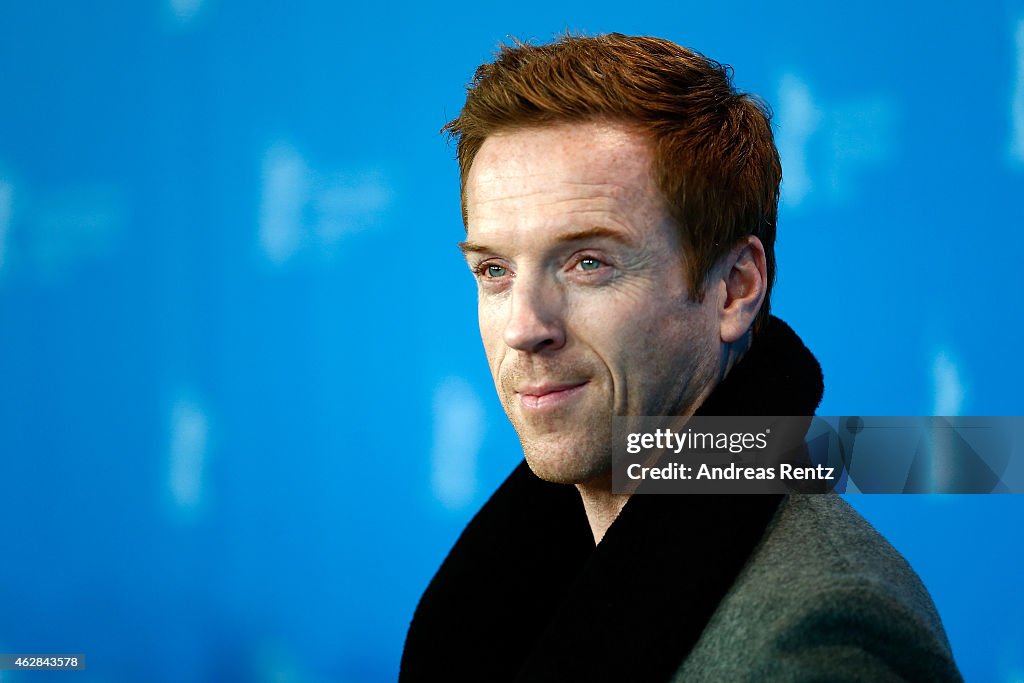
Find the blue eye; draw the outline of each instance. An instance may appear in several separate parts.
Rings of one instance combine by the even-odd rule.
[[[500,278],[505,276],[508,272],[506,268],[502,266],[498,265],[488,265],[485,270],[487,276],[493,278]]]
[[[602,262],[594,258],[587,257],[580,260],[578,267],[584,271],[593,271],[599,269],[603,264]]]

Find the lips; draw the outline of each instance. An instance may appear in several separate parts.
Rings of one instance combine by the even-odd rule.
[[[531,411],[537,411],[550,410],[566,404],[580,394],[587,385],[588,381],[580,382],[556,383],[547,383],[538,385],[524,386],[517,391],[523,407]]]

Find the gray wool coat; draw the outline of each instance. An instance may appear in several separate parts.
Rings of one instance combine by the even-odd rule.
[[[902,556],[867,522],[837,495],[793,495],[784,499],[763,537],[673,679],[678,682],[719,681],[961,681],[943,627],[924,585]]]

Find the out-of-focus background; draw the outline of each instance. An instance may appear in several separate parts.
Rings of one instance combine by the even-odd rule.
[[[735,66],[737,84],[772,103],[785,170],[775,308],[819,355],[828,381],[821,414],[1022,414],[1021,313],[1024,176],[1024,3],[868,1],[853,8],[794,1],[751,4],[672,3],[661,9],[616,2],[426,5],[218,0],[142,0],[100,3],[37,1],[0,7],[0,652],[86,652],[88,670],[53,675],[61,681],[387,681],[395,679],[405,630],[419,595],[464,524],[521,456],[493,392],[476,332],[474,287],[454,243],[461,237],[454,153],[437,131],[460,107],[465,83],[505,36],[546,41],[563,29],[665,36]],[[1024,497],[860,497],[850,500],[904,552],[930,587],[968,681],[1024,681]],[[46,675],[0,672],[0,681],[46,680]]]

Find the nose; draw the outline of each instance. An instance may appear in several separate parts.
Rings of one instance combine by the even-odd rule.
[[[547,350],[556,350],[564,346],[566,339],[565,329],[562,314],[562,295],[554,283],[544,283],[541,279],[523,277],[521,272],[517,277],[512,288],[509,314],[504,331],[504,341],[511,348],[530,353],[536,353]]]

